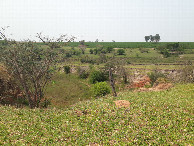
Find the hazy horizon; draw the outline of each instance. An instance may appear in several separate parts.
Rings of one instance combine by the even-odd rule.
[[[97,38],[99,41],[110,42],[114,40],[117,42],[145,42],[144,36],[151,35],[160,34],[161,38],[161,42],[194,42],[194,0],[118,0],[74,0],[54,0],[56,1],[48,0],[5,0],[1,2],[0,9],[0,27],[11,26],[5,31],[8,37],[18,40],[28,39],[35,39],[36,33],[42,32],[42,33],[51,37],[57,37],[62,34],[66,34],[74,36],[78,38],[76,41],[83,40],[94,42]]]

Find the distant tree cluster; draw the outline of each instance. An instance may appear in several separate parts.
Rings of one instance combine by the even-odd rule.
[[[182,45],[179,43],[167,43],[169,44],[159,46],[156,48],[160,53],[164,55],[165,58],[169,57],[173,55],[175,55],[176,56],[184,53],[184,49],[186,49],[186,46]]]
[[[147,43],[150,39],[150,42],[159,42],[160,41],[160,37],[159,34],[154,35],[156,36],[149,35],[151,36],[145,36],[145,40]]]

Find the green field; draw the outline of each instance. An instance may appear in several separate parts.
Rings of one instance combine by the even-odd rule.
[[[90,48],[93,48],[97,46],[97,45],[101,45],[107,47],[107,46],[111,46],[115,48],[138,48],[142,47],[147,48],[154,48],[158,46],[163,45],[170,43],[175,43],[173,42],[161,42],[157,43],[149,42],[88,42],[84,43]],[[182,44],[186,45],[188,49],[194,49],[194,42],[180,42],[180,44]],[[70,45],[68,46],[75,47],[79,45],[79,42],[72,42],[68,44]]]
[[[128,91],[119,93],[118,97],[107,96],[102,98],[95,99],[88,101],[82,101],[67,109],[58,109],[54,108],[46,109],[17,109],[13,107],[5,106],[0,106],[1,113],[0,116],[0,145],[90,145],[94,144],[99,145],[192,145],[194,140],[193,137],[193,122],[194,102],[193,98],[194,92],[194,84],[186,84],[184,85],[177,85],[173,88],[167,91],[153,92],[134,92]],[[113,101],[123,99],[124,100],[128,100],[131,104],[129,109],[121,108],[116,107]]]

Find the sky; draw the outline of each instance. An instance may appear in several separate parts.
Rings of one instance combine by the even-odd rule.
[[[8,37],[17,40],[31,39],[36,41],[36,33],[41,33],[47,36],[56,38],[63,34],[77,37],[77,41],[83,40],[90,41],[94,41],[98,38],[100,41],[104,40],[105,42],[114,40],[117,42],[145,42],[144,36],[151,35],[160,34],[161,38],[161,42],[194,42],[194,0],[0,0],[0,27],[10,26],[5,32]]]

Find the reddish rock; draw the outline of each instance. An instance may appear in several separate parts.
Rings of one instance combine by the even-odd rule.
[[[115,103],[115,105],[120,108],[122,107],[127,108],[130,106],[130,102],[126,100],[117,100],[113,102]]]

